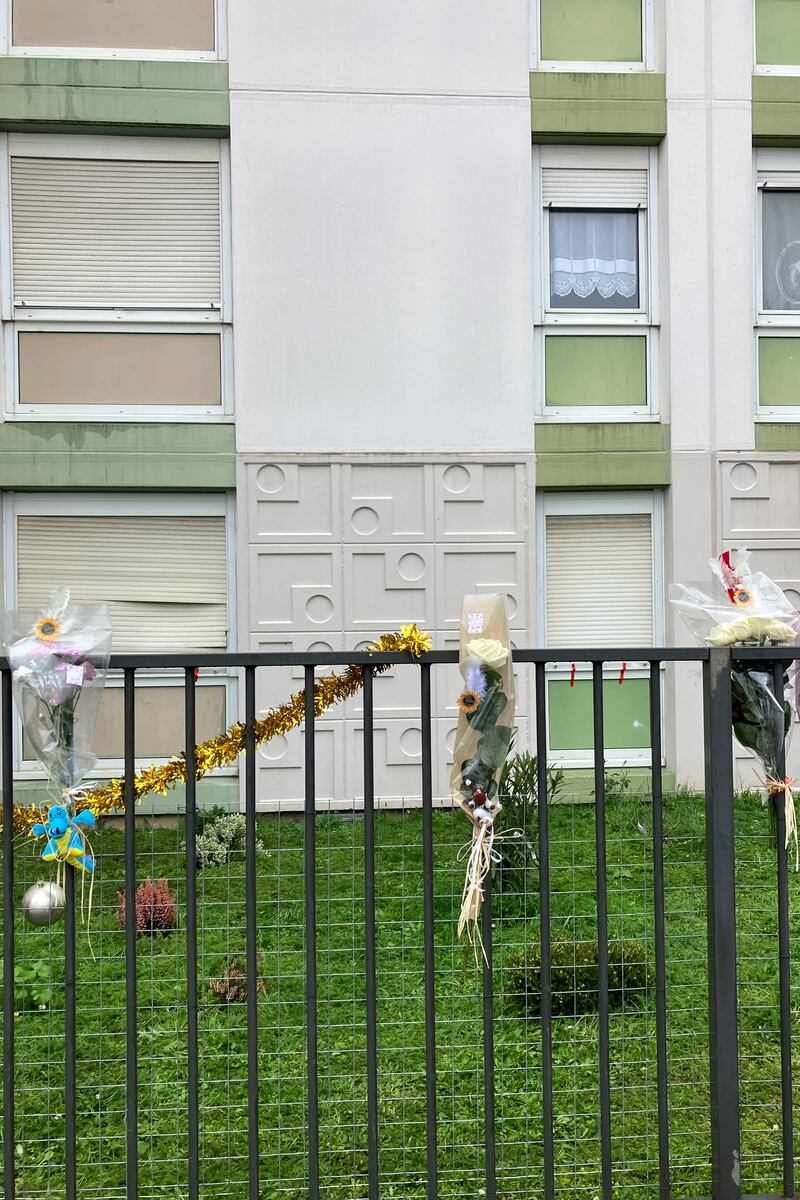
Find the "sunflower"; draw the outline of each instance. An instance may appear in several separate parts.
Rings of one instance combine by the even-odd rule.
[[[457,698],[457,704],[460,710],[468,715],[474,713],[479,707],[481,702],[480,698],[476,692],[471,690],[466,690]]]
[[[47,616],[43,616],[36,624],[34,628],[34,636],[39,640],[48,642],[57,639],[61,632],[61,626],[59,622],[55,617]]]
[[[754,602],[754,597],[751,591],[745,587],[737,587],[733,593],[733,602],[738,607],[750,607]]]

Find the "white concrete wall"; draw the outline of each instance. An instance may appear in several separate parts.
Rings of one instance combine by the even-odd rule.
[[[530,153],[527,10],[524,0],[418,0],[402,5],[368,0],[271,2],[244,0],[232,6],[230,36],[231,122],[237,435],[239,451],[531,450],[533,438]]]

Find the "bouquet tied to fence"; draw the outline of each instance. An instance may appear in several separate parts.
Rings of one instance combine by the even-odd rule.
[[[732,725],[737,741],[756,756],[763,770],[763,785],[769,797],[783,805],[786,828],[785,849],[794,841],[796,866],[800,870],[800,849],[791,779],[783,774],[782,761],[794,714],[795,663],[787,664],[782,673],[782,686],[776,689],[774,670],[767,651],[771,647],[794,644],[800,624],[800,616],[780,587],[764,573],[751,571],[746,549],[728,550],[710,561],[714,581],[711,588],[701,584],[679,584],[670,586],[670,599],[689,629],[704,644],[716,647],[744,646],[765,648],[764,660],[737,664],[732,669]]]
[[[466,930],[468,936],[480,938],[478,923],[483,899],[485,882],[494,861],[495,820],[501,809],[498,793],[498,778],[505,762],[514,736],[515,692],[507,618],[503,596],[488,594],[465,596],[462,601],[460,659],[463,688],[457,700],[459,711],[450,783],[453,800],[465,811],[472,825],[472,839],[466,850],[467,869],[458,926],[459,937]]]
[[[9,612],[5,620],[5,651],[12,670],[12,688],[25,739],[47,772],[51,800],[42,822],[33,825],[32,836],[45,839],[43,860],[66,863],[91,873],[95,862],[84,833],[95,824],[93,814],[87,810],[79,811],[77,802],[86,796],[80,785],[97,761],[92,742],[111,650],[111,622],[106,605],[71,602],[68,588],[55,589],[45,607],[38,612]]]

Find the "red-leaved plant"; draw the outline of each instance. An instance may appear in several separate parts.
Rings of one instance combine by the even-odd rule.
[[[137,888],[135,895],[136,928],[138,933],[160,933],[165,935],[174,930],[177,924],[176,896],[171,891],[166,878],[161,878],[154,882],[150,876]],[[126,918],[126,898],[124,892],[118,892],[119,901],[118,918],[120,927],[124,929]]]

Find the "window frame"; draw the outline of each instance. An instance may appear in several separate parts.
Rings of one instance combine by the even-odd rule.
[[[655,0],[641,0],[642,10],[642,58],[638,61],[549,60],[542,57],[541,50],[541,0],[530,0],[530,69],[554,72],[586,73],[638,73],[655,70],[654,36],[655,22]]]
[[[233,417],[233,382],[230,147],[226,139],[143,138],[139,137],[32,134],[0,134],[0,314],[4,327],[4,419],[33,421],[63,419],[89,422],[111,418],[117,423],[149,421],[158,422],[230,422]],[[12,157],[64,158],[153,162],[207,161],[219,163],[220,191],[220,306],[211,310],[202,306],[179,308],[110,307],[86,308],[65,305],[53,308],[15,306],[13,280],[13,223],[10,162]],[[19,403],[17,336],[23,329],[59,332],[100,332],[113,329],[123,332],[215,332],[221,339],[221,405],[212,407],[199,405],[140,405],[128,410],[117,406],[24,406]]]
[[[35,57],[140,61],[185,61],[208,62],[227,61],[228,53],[227,14],[228,0],[213,0],[215,46],[213,50],[193,50],[132,48],[61,46],[42,45],[36,46],[16,46],[13,40],[13,0],[5,0],[3,20],[0,24],[0,54],[15,57],[26,58]]]
[[[651,519],[653,623],[653,646],[664,643],[664,563],[663,490],[643,490],[624,492],[576,491],[572,492],[539,491],[537,495],[536,514],[536,571],[541,584],[537,597],[536,629],[540,645],[546,646],[547,610],[547,586],[546,519],[552,515],[603,515],[648,514]],[[593,749],[552,750],[549,743],[550,717],[549,680],[570,679],[572,664],[549,663],[545,665],[548,742],[547,749],[548,763],[555,767],[567,768],[593,765]],[[604,751],[606,767],[651,766],[651,752],[642,748],[621,748]],[[626,662],[626,679],[648,679],[651,667],[646,662]],[[592,679],[592,666],[576,662],[576,681],[587,683]],[[618,678],[622,664],[611,660],[604,664],[603,679]],[[663,697],[664,672],[662,663],[660,682]],[[586,639],[578,636],[577,641],[585,645]]]
[[[236,548],[235,497],[231,491],[173,495],[168,493],[8,492],[3,494],[4,601],[7,610],[16,609],[17,551],[16,518],[25,515],[90,515],[221,516],[225,519],[228,617],[227,652],[232,652],[237,646],[237,609],[235,555]],[[225,727],[238,720],[238,680],[236,672],[224,668],[205,668],[197,681],[197,687],[225,687]],[[45,773],[38,760],[23,759],[22,723],[15,714],[13,737],[14,772],[23,780],[43,780]],[[137,673],[137,687],[183,687],[183,670],[142,670]],[[125,762],[121,759],[100,759],[86,779],[100,780],[120,772]],[[109,671],[105,688],[121,688],[124,683],[121,672]],[[137,766],[153,763],[159,765],[169,760],[146,757],[137,759]],[[223,774],[236,775],[236,766],[223,769]]]
[[[758,64],[757,25],[756,0],[752,2],[752,40],[753,52],[752,73],[759,75],[792,76],[800,76],[800,64]]]
[[[658,229],[657,148],[623,147],[559,147],[534,145],[532,157],[533,185],[533,235],[534,355],[537,362],[534,411],[537,423],[657,423],[660,419],[659,355],[660,279],[658,255]],[[550,309],[549,213],[553,207],[576,211],[573,204],[544,204],[542,174],[544,167],[560,167],[572,170],[647,170],[647,207],[639,206],[639,272],[640,308],[624,310]],[[545,404],[545,385],[544,337],[557,334],[565,336],[588,335],[645,336],[647,341],[647,404],[633,408],[620,406],[576,406],[553,408]],[[621,200],[619,204],[587,205],[579,211],[634,211],[630,203]]]
[[[762,339],[772,337],[800,337],[800,310],[773,310],[764,308],[763,294],[764,274],[763,229],[763,199],[765,192],[796,192],[800,201],[800,151],[791,147],[754,151],[753,183],[755,195],[753,235],[754,241],[754,279],[753,283],[754,323],[753,403],[756,423],[794,423],[800,421],[800,405],[761,406],[760,343]]]

